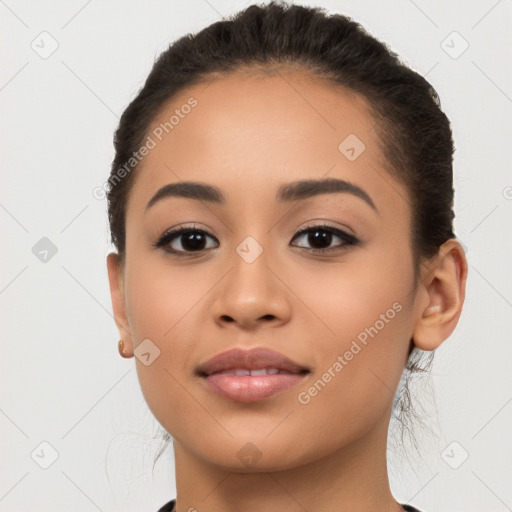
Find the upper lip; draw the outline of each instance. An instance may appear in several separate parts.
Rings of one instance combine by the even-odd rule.
[[[197,367],[197,373],[203,376],[207,376],[220,371],[235,369],[241,369],[254,370],[266,368],[275,368],[298,374],[298,373],[309,372],[308,368],[302,366],[280,353],[270,349],[259,347],[250,350],[235,348],[219,353],[204,363]]]

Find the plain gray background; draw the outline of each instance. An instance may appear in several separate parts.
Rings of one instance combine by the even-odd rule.
[[[137,379],[134,359],[124,360],[117,353],[118,334],[112,316],[105,261],[109,246],[105,200],[94,196],[93,191],[107,179],[113,154],[112,136],[120,115],[147,75],[155,57],[179,36],[196,31],[253,3],[244,1],[207,0],[171,1],[72,0],[46,1],[0,0],[2,63],[0,71],[1,143],[0,225],[2,249],[0,267],[1,346],[0,373],[0,511],[18,512],[153,511],[175,495],[172,450],[166,451],[151,474],[160,428],[145,404]],[[352,17],[393,49],[435,86],[453,128],[455,143],[456,233],[466,247],[470,267],[465,308],[455,333],[437,351],[431,386],[422,383],[417,394],[429,409],[425,416],[433,434],[424,436],[421,459],[414,455],[409,463],[390,453],[390,480],[396,499],[414,504],[424,512],[499,512],[512,509],[512,371],[512,340],[510,322],[512,318],[512,177],[510,162],[512,99],[512,0],[437,1],[433,0],[294,2],[320,6]]]

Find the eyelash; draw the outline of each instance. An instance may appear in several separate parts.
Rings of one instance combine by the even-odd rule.
[[[313,224],[306,227],[295,234],[292,239],[293,240],[305,234],[316,231],[323,231],[328,232],[342,239],[345,242],[340,246],[332,248],[320,249],[313,249],[301,248],[317,254],[347,250],[347,248],[356,246],[360,244],[360,240],[353,236],[337,228],[324,224]],[[179,228],[164,233],[158,241],[152,245],[158,248],[164,248],[167,252],[180,257],[190,255],[203,253],[205,250],[195,251],[177,251],[173,249],[166,249],[165,246],[175,239],[182,235],[193,233],[199,233],[214,239],[218,242],[218,240],[206,231],[195,226],[189,227],[180,226]]]

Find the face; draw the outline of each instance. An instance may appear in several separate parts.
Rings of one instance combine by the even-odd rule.
[[[366,101],[362,97],[301,73],[278,76],[231,76],[185,90],[162,111],[147,132],[155,143],[141,163],[128,199],[126,217],[126,259],[120,273],[126,317],[125,343],[137,354],[136,365],[142,391],[153,414],[183,450],[204,461],[232,470],[252,471],[242,456],[247,452],[259,458],[257,469],[275,470],[289,468],[315,460],[374,433],[384,440],[394,393],[408,357],[415,313],[414,274],[410,235],[411,213],[405,188],[390,176]],[[266,348],[280,353],[305,370],[299,374],[275,376],[224,376],[216,381],[229,395],[217,392],[212,379],[197,374],[197,368],[217,354],[232,349]],[[163,186],[193,181],[216,188],[217,200],[159,193]],[[332,189],[291,185],[302,180],[330,180]],[[161,124],[169,121],[177,108],[179,112],[167,134]],[[192,108],[182,108],[192,97],[198,103]],[[180,228],[190,229],[188,233],[168,233]]]

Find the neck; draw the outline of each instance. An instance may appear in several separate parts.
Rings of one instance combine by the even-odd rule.
[[[393,497],[390,489],[387,470],[386,449],[389,417],[364,436],[326,456],[303,465],[280,471],[238,472],[221,468],[200,458],[176,440],[174,444],[177,489],[176,512],[256,512],[271,512],[294,511],[323,512],[327,510],[369,512],[397,512],[403,510]]]

